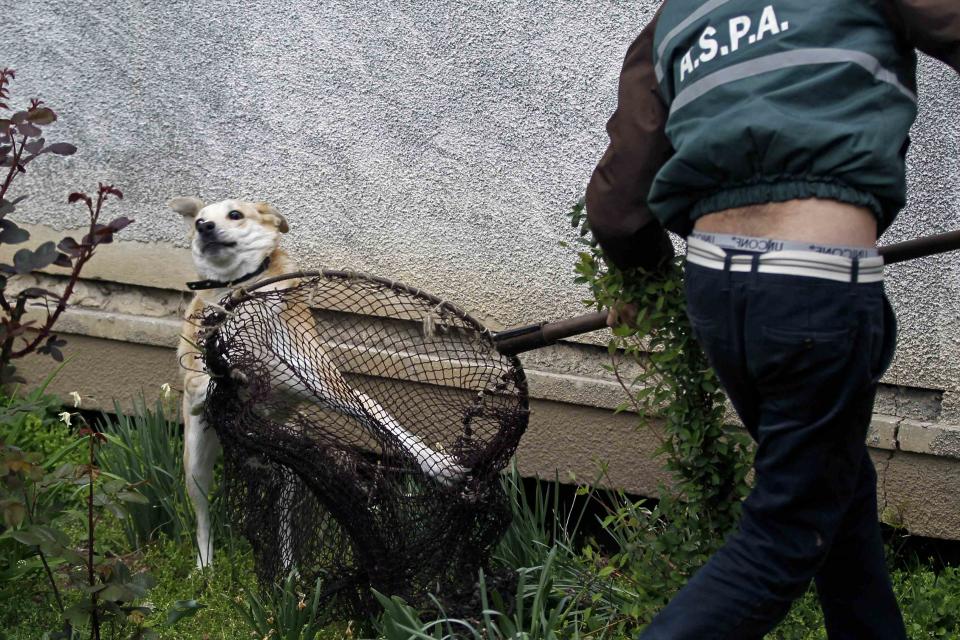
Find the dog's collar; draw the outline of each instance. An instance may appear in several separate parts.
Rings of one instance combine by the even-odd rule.
[[[267,256],[256,270],[241,277],[230,281],[204,280],[194,281],[185,283],[191,291],[224,288],[231,287],[251,279],[261,274],[269,267],[271,257]]]

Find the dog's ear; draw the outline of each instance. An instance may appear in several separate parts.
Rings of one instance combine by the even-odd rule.
[[[180,197],[172,199],[168,202],[168,206],[175,211],[185,217],[193,217],[204,207],[204,203],[199,198],[193,197]]]
[[[279,232],[286,233],[290,230],[287,222],[277,209],[267,202],[255,202],[255,207],[260,214],[267,217],[272,217]]]

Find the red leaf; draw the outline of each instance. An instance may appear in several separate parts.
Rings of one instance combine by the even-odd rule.
[[[43,138],[39,138],[29,142],[24,145],[24,149],[31,154],[36,154],[43,149],[44,140]]]
[[[122,216],[116,219],[115,219],[108,224],[109,229],[114,232],[118,232],[133,222],[134,221],[124,216]]]
[[[57,246],[57,248],[65,253],[73,255],[79,254],[82,248],[73,237],[64,237]]]
[[[79,201],[84,201],[88,206],[92,206],[92,200],[87,194],[80,192],[72,192],[68,197],[68,203],[72,204]]]
[[[62,143],[54,143],[46,147],[41,151],[44,153],[52,153],[56,155],[67,156],[76,153],[77,148],[74,144],[60,142]]]
[[[111,185],[105,185],[101,183],[98,185],[100,194],[108,194],[115,195],[120,199],[124,198],[122,192],[118,189]]]
[[[17,129],[20,134],[29,137],[36,137],[41,136],[42,130],[28,121],[17,123]]]
[[[29,111],[28,118],[30,122],[41,125],[45,125],[53,123],[57,118],[56,114],[50,109],[46,107],[40,107]]]
[[[37,287],[32,287],[25,289],[18,294],[18,297],[21,296],[28,298],[36,298],[45,297],[60,298],[57,294],[51,291]]]

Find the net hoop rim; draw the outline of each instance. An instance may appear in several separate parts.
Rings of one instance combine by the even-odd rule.
[[[252,298],[254,293],[262,287],[289,280],[314,278],[318,277],[367,280],[387,287],[394,290],[420,297],[456,315],[460,318],[472,324],[482,332],[492,337],[493,332],[474,316],[461,308],[427,291],[387,278],[357,271],[338,269],[322,269],[320,270],[304,270],[281,274],[260,280],[250,286],[240,286],[226,296],[221,305],[225,311],[231,311],[240,304]]]
[[[253,294],[263,287],[287,280],[292,280],[322,277],[326,278],[355,279],[365,280],[385,286],[390,289],[422,298],[454,314],[462,320],[471,324],[491,342],[492,348],[506,358],[518,375],[515,382],[522,393],[524,411],[529,411],[529,387],[525,370],[517,354],[501,352],[497,347],[495,332],[491,330],[474,316],[456,305],[424,290],[384,277],[363,272],[344,269],[302,270],[280,274],[259,280],[250,286],[240,286],[224,297],[220,304],[222,311],[230,312],[243,303],[254,298]]]

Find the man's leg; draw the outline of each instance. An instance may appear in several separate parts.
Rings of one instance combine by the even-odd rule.
[[[855,640],[884,637],[893,628],[903,633],[904,623],[897,606],[888,575],[878,519],[876,495],[876,472],[865,448],[860,470],[860,480],[850,508],[845,516],[841,530],[815,580],[830,640]]]
[[[903,620],[896,602],[887,570],[878,517],[876,487],[877,475],[867,450],[864,446],[858,483],[850,508],[846,514],[839,533],[815,580],[829,638],[833,640],[854,640],[877,637],[894,630],[903,637],[905,633]],[[873,382],[878,382],[893,358],[896,342],[896,319],[892,309],[884,296],[882,325],[873,329],[882,331],[882,341],[873,356]]]
[[[879,335],[869,329],[871,317],[882,313],[878,288],[796,278],[730,274],[728,292],[723,292],[715,275],[687,266],[691,318],[722,318],[717,322],[699,323],[698,335],[728,392],[737,387],[754,389],[757,398],[733,399],[736,406],[758,407],[756,429],[758,443],[755,485],[744,505],[740,528],[648,627],[644,639],[692,640],[761,638],[783,618],[793,600],[804,592],[841,532],[858,490],[866,428],[871,414],[874,383],[871,364]],[[902,628],[888,627],[874,638],[903,638]]]

